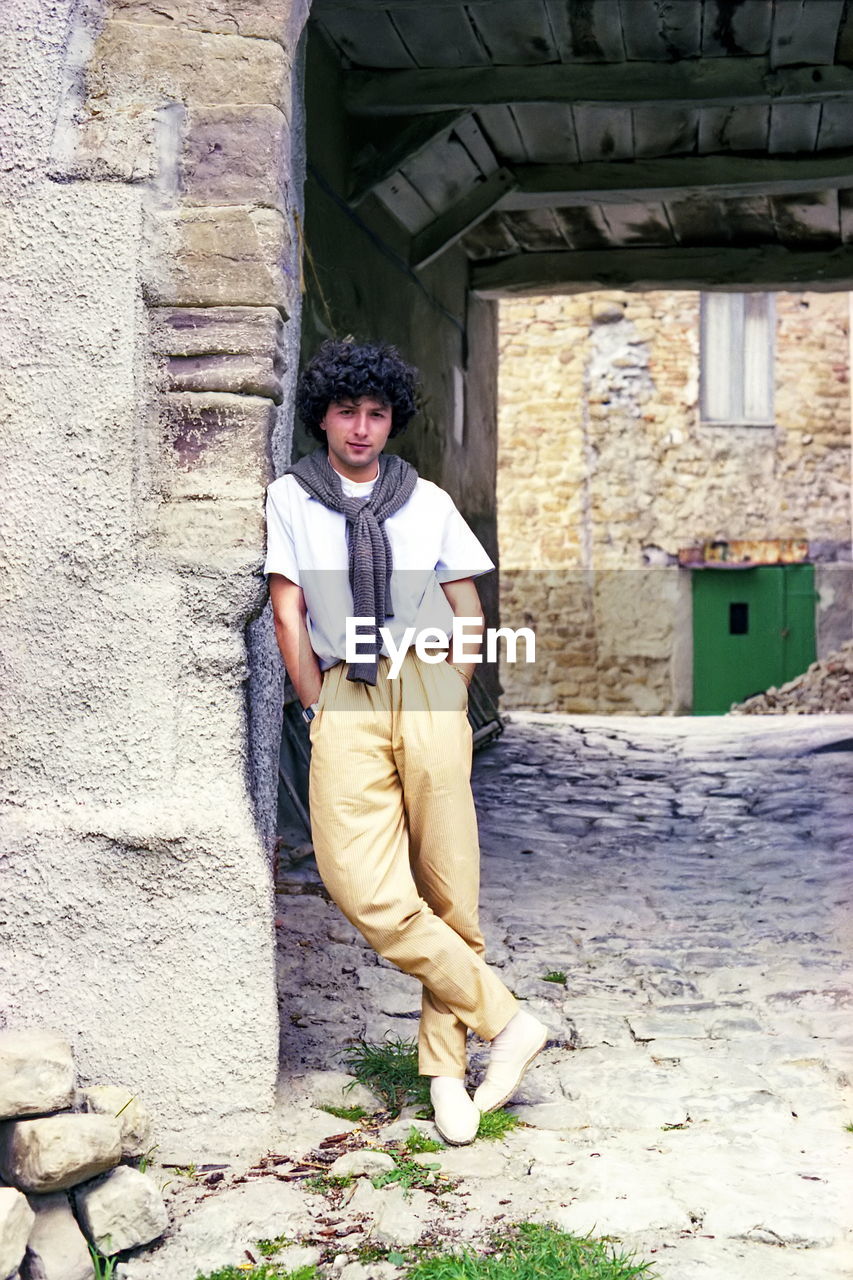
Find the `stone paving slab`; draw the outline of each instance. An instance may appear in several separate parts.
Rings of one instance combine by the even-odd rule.
[[[490,1228],[528,1218],[615,1237],[652,1263],[663,1280],[841,1280],[853,1269],[853,1024],[853,716],[616,718],[514,715],[502,738],[476,759],[474,780],[483,846],[482,918],[491,960],[517,995],[552,1029],[548,1046],[529,1072],[512,1108],[523,1124],[499,1143],[482,1143],[429,1157],[459,1180],[455,1189],[406,1201],[359,1182],[357,1194],[331,1211],[306,1196],[294,1202],[293,1221],[334,1221],[344,1241],[432,1238],[478,1242]],[[343,1085],[339,1054],[353,1037],[415,1036],[418,984],[377,958],[324,896],[312,863],[287,872],[279,899],[282,1038],[281,1122],[277,1149],[297,1157],[325,1142],[360,1143],[359,1128],[316,1109]],[[164,1246],[160,1264],[138,1262],[125,1280],[185,1280]],[[330,1275],[391,1276],[387,1263],[361,1269],[348,1242]],[[471,1039],[471,1083],[484,1069],[487,1047]]]

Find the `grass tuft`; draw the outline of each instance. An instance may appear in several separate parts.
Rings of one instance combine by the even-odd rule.
[[[559,984],[566,986],[567,984],[567,976],[565,972],[561,971],[551,971],[543,976],[543,981]]]
[[[444,1144],[425,1135],[418,1130],[416,1126],[412,1125],[404,1144],[410,1153],[425,1153],[436,1152],[445,1150]]]
[[[159,1144],[153,1144],[142,1156],[138,1157],[138,1161],[137,1168],[139,1172],[145,1173],[153,1162],[154,1157],[154,1153],[158,1148]]]
[[[383,1042],[373,1043],[360,1039],[342,1053],[342,1060],[350,1074],[381,1098],[389,1110],[396,1115],[408,1104],[429,1106],[430,1079],[419,1075],[417,1046],[414,1040],[404,1040],[398,1037],[390,1037]]]
[[[90,1242],[88,1246],[92,1264],[94,1280],[112,1280],[117,1261],[117,1257],[104,1255]]]
[[[483,1113],[480,1120],[477,1137],[487,1140],[499,1140],[519,1125],[520,1121],[518,1117],[501,1108],[494,1111]]]
[[[845,1126],[845,1131],[853,1133],[853,1122],[849,1123]]]
[[[394,1169],[384,1170],[371,1178],[372,1185],[378,1189],[393,1183],[402,1187],[406,1191],[416,1188],[429,1188],[435,1184],[437,1175],[436,1171],[440,1169],[440,1163],[419,1163],[398,1152],[390,1152],[395,1163]]]
[[[318,1109],[331,1115],[336,1118],[349,1121],[355,1122],[366,1117],[369,1113],[364,1107],[360,1106],[347,1107],[331,1105],[322,1105]]]
[[[636,1280],[639,1276],[652,1280],[651,1263],[637,1262],[634,1256],[616,1252],[608,1242],[566,1233],[553,1226],[522,1222],[513,1232],[510,1238],[497,1241],[494,1253],[480,1257],[469,1252],[439,1255],[417,1263],[408,1274],[407,1280]]]
[[[386,1261],[396,1266],[411,1264],[421,1259],[424,1255],[424,1249],[420,1246],[407,1246],[402,1248],[391,1245],[383,1245],[372,1243],[366,1243],[357,1247],[354,1254],[355,1260],[365,1265],[374,1262]]]
[[[268,1259],[273,1257],[283,1249],[297,1243],[294,1239],[285,1235],[280,1235],[272,1239],[261,1239],[256,1242],[256,1247],[263,1257]]]
[[[329,1193],[352,1185],[355,1179],[351,1174],[334,1175],[328,1174],[319,1174],[314,1176],[306,1178],[301,1185],[307,1191],[325,1195]]]

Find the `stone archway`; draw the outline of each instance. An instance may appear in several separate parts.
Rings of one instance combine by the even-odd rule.
[[[57,0],[12,0],[4,9],[11,163],[1,178],[8,282],[8,498],[2,509],[11,573],[2,621],[10,720],[16,727],[3,836],[9,1024],[50,1023],[73,1037],[83,1077],[106,1074],[139,1090],[161,1117],[162,1153],[260,1142],[272,1111],[278,1065],[270,865],[281,670],[262,611],[263,487],[289,446],[288,406],[298,350],[304,237],[334,322],[416,343],[429,394],[418,464],[453,493],[483,541],[494,547],[495,293],[545,284],[697,281],[760,278],[770,287],[810,280],[850,282],[847,156],[726,161],[632,159],[630,191],[615,151],[622,135],[602,118],[628,98],[666,110],[717,112],[716,95],[748,116],[772,91],[797,137],[824,99],[833,127],[813,148],[843,146],[851,16],[833,4],[820,21],[771,32],[751,22],[701,32],[627,22],[618,54],[601,0],[573,24],[562,5],[534,41],[507,21],[508,6],[476,5],[493,32],[475,75],[466,74],[467,45],[446,44],[460,65],[407,80],[396,75],[344,78],[332,62],[313,79],[329,87],[331,133],[311,155],[318,221],[304,228],[300,206],[302,134],[296,48],[308,5],[280,0]],[[515,175],[496,152],[517,142],[469,122],[481,108],[519,106],[532,141],[550,147],[552,114],[566,120],[582,84],[586,144],[603,151],[579,173],[543,161]],[[783,200],[785,244],[706,249],[706,194],[748,203],[763,186]],[[361,113],[416,114],[360,172],[360,191],[341,187],[348,119],[342,95]],[[407,190],[396,176],[413,159],[442,178],[440,197],[413,234],[396,217]],[[699,188],[683,211],[687,248],[656,247],[661,224],[644,206]],[[636,195],[609,240],[584,206],[613,199]],[[352,0],[357,22],[392,23],[383,5]],[[440,0],[441,20],[470,35],[460,2]],[[310,296],[306,334],[329,323]],[[416,16],[427,44],[436,47],[430,11]],[[746,204],[727,225],[757,231]],[[838,212],[837,236],[826,240],[827,208]],[[450,159],[462,161],[468,184],[457,185]],[[572,211],[555,222],[548,210],[568,200]],[[475,228],[474,267],[461,240]],[[712,120],[711,139],[722,140],[728,124]],[[707,84],[699,52],[717,63]]]

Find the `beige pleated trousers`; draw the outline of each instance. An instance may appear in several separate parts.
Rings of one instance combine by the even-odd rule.
[[[490,1041],[518,1011],[514,996],[483,959],[485,947],[478,920],[480,858],[476,817],[470,783],[473,738],[467,716],[467,688],[463,677],[446,662],[425,664],[410,649],[395,680],[388,678],[389,659],[379,658],[376,686],[347,681],[345,662],[326,671],[310,733],[312,747],[309,786],[312,835],[319,872],[334,902],[379,954],[421,981],[423,988],[418,1044],[421,1075],[465,1076],[467,1029]]]

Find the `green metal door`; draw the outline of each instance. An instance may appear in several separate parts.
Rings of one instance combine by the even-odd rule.
[[[727,712],[732,704],[783,683],[804,671],[815,658],[815,597],[813,565],[794,565],[694,570],[692,577],[694,661],[693,714],[721,714]]]

